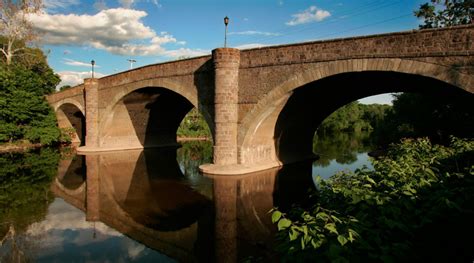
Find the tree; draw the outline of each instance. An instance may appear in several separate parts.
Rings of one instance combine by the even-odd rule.
[[[60,80],[48,65],[43,54],[39,49],[26,47],[24,52],[28,52],[31,56],[20,57],[14,61],[11,65],[7,66],[5,61],[0,61],[0,142],[12,141],[16,140],[27,139],[32,142],[40,142],[43,144],[50,144],[58,141],[60,137],[60,132],[56,124],[56,119],[54,113],[51,108],[45,100],[44,95],[51,94]]]
[[[421,5],[419,9],[414,12],[416,17],[424,19],[424,24],[419,26],[421,29],[432,28],[446,27],[465,24],[469,24],[473,23],[474,4],[474,0],[431,0],[431,3],[426,3]]]
[[[11,64],[13,56],[19,52],[25,49],[25,43],[29,43],[34,39],[36,35],[31,24],[28,19],[28,15],[39,12],[42,6],[42,0],[0,0],[0,34],[7,40],[2,44],[1,51],[5,59],[7,66]]]
[[[61,86],[59,90],[62,91],[68,89],[72,88],[71,87],[70,85],[65,85]]]

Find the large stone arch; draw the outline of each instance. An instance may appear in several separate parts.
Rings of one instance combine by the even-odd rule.
[[[85,112],[84,108],[82,104],[75,100],[70,98],[66,98],[55,103],[53,108],[57,119],[59,128],[63,128],[67,129],[69,128],[73,128],[75,132],[71,132],[71,142],[74,144],[84,144],[85,140]]]
[[[395,58],[387,59],[377,59],[357,59],[341,60],[317,64],[316,66],[298,74],[291,78],[274,89],[258,102],[248,114],[243,119],[239,128],[238,136],[239,154],[239,164],[246,164],[261,165],[261,168],[267,168],[297,161],[296,159],[308,158],[312,156],[298,156],[294,161],[287,158],[283,161],[277,152],[274,140],[275,130],[280,114],[289,100],[296,90],[303,86],[335,76],[347,73],[379,72],[404,74],[412,76],[418,76],[439,81],[451,86],[457,87],[470,93],[474,93],[474,87],[471,86],[474,81],[474,77],[470,75],[464,74],[454,69],[439,65],[420,61]],[[375,93],[373,95],[379,94],[385,92]]]
[[[100,147],[107,150],[108,149],[140,148],[147,147],[142,141],[140,145],[135,142],[127,146],[121,145],[117,147],[108,145],[107,141],[109,137],[106,132],[111,126],[117,112],[124,105],[121,105],[126,98],[132,94],[146,90],[150,91],[154,90],[158,94],[163,93],[174,94],[174,100],[179,100],[178,97],[181,98],[180,103],[188,102],[190,106],[190,110],[193,107],[197,108],[204,117],[212,132],[214,127],[212,118],[209,109],[198,100],[198,92],[196,88],[167,79],[149,79],[126,84],[119,86],[113,88],[119,91],[114,94],[113,98],[107,102],[105,109],[101,110],[100,119]],[[176,144],[175,139],[169,139],[170,143],[160,143],[161,146],[164,146]],[[172,114],[173,110],[172,105],[171,105],[166,109]],[[125,142],[126,145],[128,140],[121,140],[121,142]],[[130,119],[134,122],[134,117]],[[150,147],[159,145],[149,145]]]

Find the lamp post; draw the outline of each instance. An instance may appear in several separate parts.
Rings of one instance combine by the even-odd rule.
[[[229,18],[227,16],[224,18],[225,30],[225,37],[224,48],[226,47],[227,39],[227,27],[229,22]]]
[[[92,70],[92,78],[94,78],[94,69],[95,61],[93,60],[91,60]]]
[[[136,60],[132,59],[127,59],[128,62],[130,62],[130,69],[133,69],[133,63],[138,62]]]

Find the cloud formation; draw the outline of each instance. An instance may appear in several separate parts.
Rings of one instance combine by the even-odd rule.
[[[79,0],[44,0],[43,3],[44,7],[51,12],[53,12],[57,9],[64,9],[74,5],[78,5],[80,4]]]
[[[43,36],[42,40],[44,44],[59,45],[83,45],[107,51],[114,54],[133,56],[151,56],[151,55],[172,57],[183,53],[188,54],[199,55],[208,53],[207,51],[186,49],[170,50],[165,49],[163,45],[171,43],[182,44],[186,42],[176,40],[172,35],[166,32],[162,32],[158,34],[151,28],[143,24],[141,19],[148,15],[146,12],[132,9],[116,8],[103,10],[94,15],[82,14],[84,15],[70,14],[31,14],[29,18],[33,25]]]
[[[327,11],[319,8],[315,6],[310,6],[309,8],[305,10],[300,13],[293,14],[292,17],[293,17],[290,21],[286,22],[286,25],[292,26],[314,22],[318,22],[323,20],[328,17],[332,15]]]
[[[230,35],[255,35],[272,36],[278,36],[282,35],[278,33],[267,32],[257,31],[249,30],[249,31],[231,32],[227,34]]]
[[[135,4],[141,0],[119,0],[120,5],[123,7],[128,9],[133,7],[134,5]],[[151,2],[153,4],[160,9],[161,5],[158,0],[147,0],[147,2]]]
[[[64,62],[63,63],[67,65],[73,66],[86,67],[91,67],[91,64],[89,63],[82,62],[70,59],[64,58]],[[100,68],[100,66],[98,65],[93,66],[96,68]]]
[[[268,46],[267,44],[255,43],[251,43],[249,44],[245,44],[237,46],[235,48],[243,50],[241,49],[248,49],[264,47],[264,46]]]
[[[84,71],[80,72],[76,71],[62,71],[56,73],[61,77],[61,81],[58,85],[57,88],[64,86],[64,85],[75,86],[79,84],[83,83],[84,79],[86,78],[90,78],[91,76],[91,71]],[[94,72],[94,76],[98,78],[105,76],[106,75],[98,72]]]

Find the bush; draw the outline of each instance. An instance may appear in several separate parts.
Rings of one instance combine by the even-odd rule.
[[[0,64],[0,142],[27,139],[33,142],[39,142],[43,144],[48,145],[58,141],[60,136],[59,130],[57,127],[55,114],[45,100],[44,95],[52,92],[59,79],[47,65],[27,67],[20,65],[10,65],[8,68]]]
[[[373,160],[374,171],[363,168],[353,172],[341,172],[326,180],[319,180],[317,191],[313,192],[310,198],[314,205],[310,207],[295,207],[286,212],[275,209],[271,217],[279,228],[277,248],[283,261],[305,262],[309,260],[316,261],[363,262],[371,261],[398,262],[431,259],[435,261],[452,259],[471,260],[473,255],[472,248],[474,243],[470,237],[474,232],[472,224],[474,218],[474,141],[452,138],[449,147],[431,144],[428,139],[406,140],[396,145],[391,145],[387,156],[379,160]],[[450,242],[440,242],[440,240],[450,240]]]

